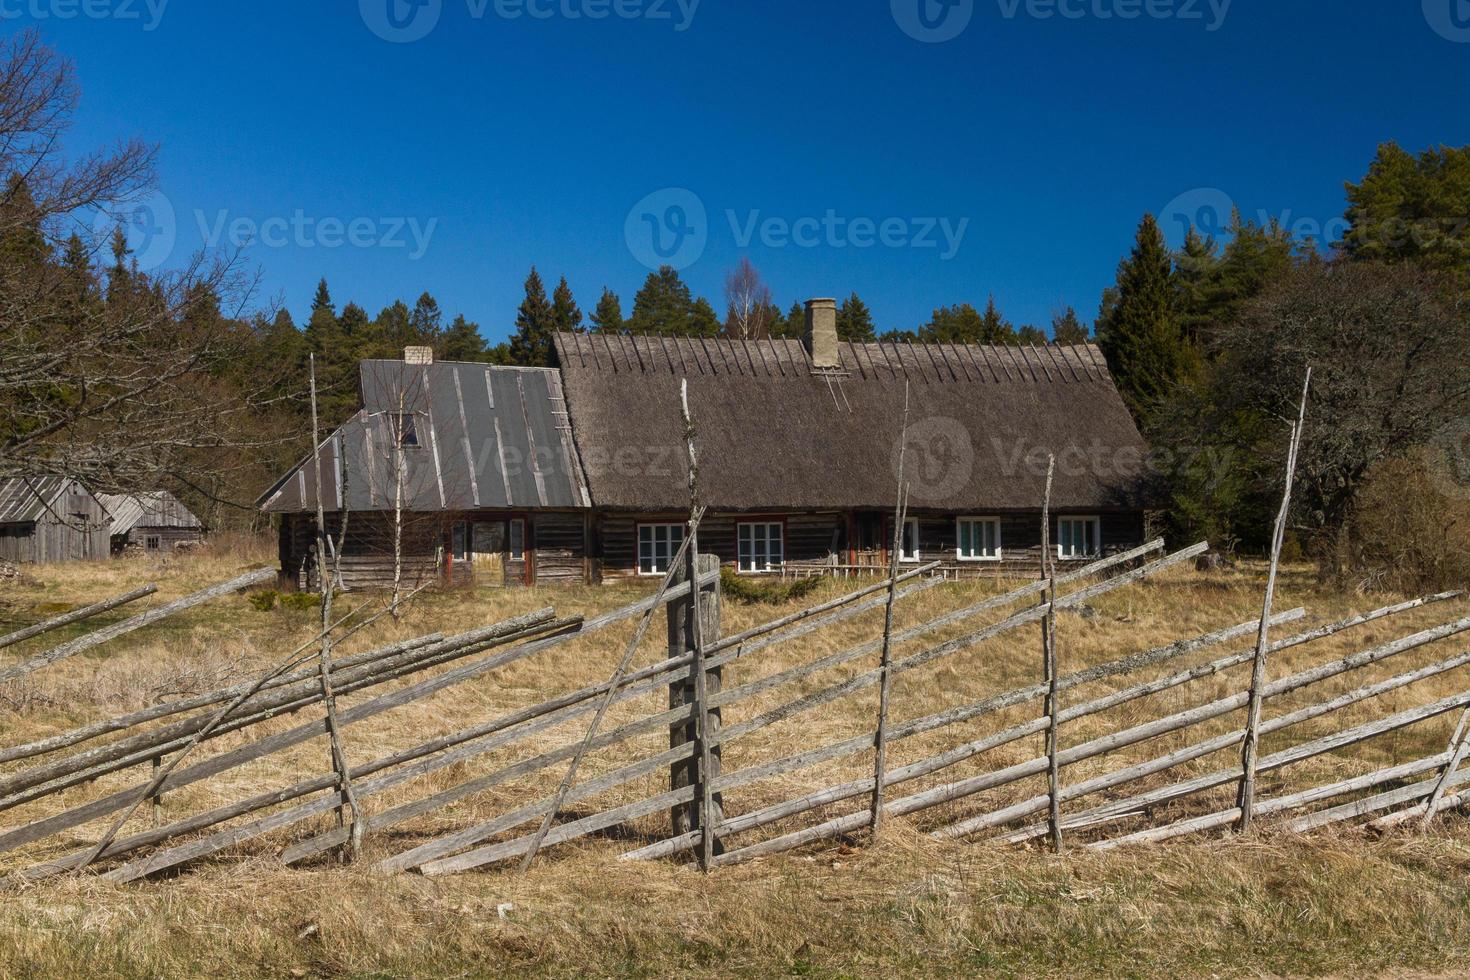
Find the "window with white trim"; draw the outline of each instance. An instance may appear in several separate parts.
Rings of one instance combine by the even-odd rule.
[[[737,530],[738,544],[738,566],[741,573],[757,574],[780,571],[784,563],[784,525],[779,522],[740,523]]]
[[[921,561],[921,555],[919,529],[919,523],[917,519],[909,519],[905,521],[901,538],[900,555],[900,561],[914,563]]]
[[[526,522],[521,519],[515,519],[508,522],[508,551],[509,559],[513,561],[522,561],[525,557]]]
[[[1080,559],[1096,557],[1101,554],[1100,533],[1100,517],[1063,517],[1058,519],[1057,555],[1062,559]]]
[[[638,547],[639,575],[667,575],[672,560],[684,541],[685,528],[683,524],[671,523],[667,524],[639,524],[638,529]]]
[[[957,559],[961,561],[1002,561],[1000,520],[992,518],[969,518],[963,517],[957,519]]]

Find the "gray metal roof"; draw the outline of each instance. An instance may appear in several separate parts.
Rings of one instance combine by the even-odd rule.
[[[444,362],[424,366],[395,361],[364,361],[360,373],[363,409],[321,444],[325,510],[382,511],[394,508],[396,444],[400,429],[412,428],[414,444],[403,446],[403,508],[416,512],[591,507],[582,467],[572,438],[559,373],[548,369],[509,368],[483,364]],[[262,497],[258,504],[269,513],[308,512],[316,510],[315,460],[309,455]]]
[[[20,477],[0,480],[0,523],[29,523],[40,519],[54,503],[74,482],[63,477],[48,476],[44,477]],[[83,489],[77,484],[77,490]]]
[[[101,494],[97,497],[112,516],[111,534],[116,535],[128,533],[136,527],[198,529],[202,528],[202,522],[168,491],[155,491],[147,493],[124,495]]]

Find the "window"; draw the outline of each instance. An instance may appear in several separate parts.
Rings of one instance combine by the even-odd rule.
[[[414,415],[410,414],[394,414],[392,418],[394,430],[398,435],[399,446],[414,447],[419,446]]]
[[[991,518],[958,518],[957,523],[957,559],[961,561],[998,561],[1002,560],[1000,520]]]
[[[145,550],[154,551],[160,550],[161,544],[161,540],[159,536],[149,536],[145,538]]]
[[[921,560],[919,531],[919,522],[915,519],[905,520],[901,541],[900,560],[904,562],[917,562]]]
[[[471,526],[464,522],[455,522],[452,528],[451,539],[451,554],[454,561],[462,562],[471,560],[472,536]]]
[[[1095,557],[1101,553],[1100,536],[1100,519],[1095,517],[1065,517],[1058,520],[1058,557],[1064,559],[1077,559]]]
[[[517,519],[509,521],[509,558],[513,561],[522,561],[525,556],[525,521]]]
[[[780,523],[743,523],[738,525],[738,566],[741,573],[762,573],[779,571],[784,563],[784,526]]]
[[[638,526],[638,555],[640,575],[663,575],[668,572],[672,559],[684,541],[685,527],[681,524],[644,524]]]

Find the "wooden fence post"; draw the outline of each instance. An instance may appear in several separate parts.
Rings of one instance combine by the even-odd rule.
[[[668,654],[670,658],[688,657],[696,653],[696,638],[707,647],[721,636],[721,591],[718,582],[698,593],[699,625],[694,623],[695,593],[667,606],[668,632]],[[701,685],[708,700],[722,691],[723,667],[704,671],[703,685],[698,684],[701,664],[692,663],[688,675],[673,681],[668,689],[670,710],[693,704],[696,709],[691,718],[670,727],[670,749],[699,741],[701,718],[707,718],[708,737],[713,741],[721,730],[722,715],[719,708],[709,709],[697,697]],[[679,789],[717,779],[722,771],[720,746],[709,749],[710,772],[702,772],[703,749],[692,756],[671,766],[671,789]],[[702,822],[703,794],[693,802],[677,805],[671,812],[674,837],[705,829]],[[723,821],[722,795],[711,794],[712,809],[707,819],[711,834]],[[719,574],[720,563],[716,555],[702,555],[699,560],[700,576]],[[673,584],[678,585],[690,579],[687,561],[676,572]],[[713,850],[720,851],[718,841],[713,841]]]
[[[903,421],[900,436],[900,449],[898,467],[898,485],[894,518],[893,551],[890,562],[888,588],[880,663],[882,673],[875,738],[875,759],[870,831],[875,837],[880,833],[884,803],[884,787],[887,777],[888,718],[892,684],[892,638],[904,529],[907,518],[908,491],[905,479],[905,467],[909,426],[909,387],[906,381]]]
[[[158,828],[162,822],[162,793],[155,793],[152,797],[152,818],[154,827]],[[152,761],[152,774],[155,782],[162,767],[162,756],[155,756]]]
[[[1463,713],[1451,740],[1449,746],[1450,757],[1424,805],[1425,811],[1421,826],[1425,830],[1431,826],[1441,805],[1445,793],[1463,762],[1470,744],[1470,709]]]
[[[1047,721],[1045,746],[1048,763],[1048,787],[1049,839],[1053,853],[1060,854],[1063,849],[1060,808],[1061,793],[1059,755],[1060,680],[1056,654],[1056,619],[1057,585],[1050,530],[1051,499],[1055,470],[1055,455],[1049,458],[1042,521],[1041,578],[1048,584],[1042,600],[1048,610],[1042,624],[1044,679],[1048,687],[1043,706]]]

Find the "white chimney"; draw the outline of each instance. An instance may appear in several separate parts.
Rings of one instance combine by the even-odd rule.
[[[404,349],[404,362],[409,365],[422,366],[432,365],[435,361],[432,347],[412,346]]]
[[[840,368],[837,327],[837,300],[829,298],[810,299],[806,304],[805,345],[815,368]]]

